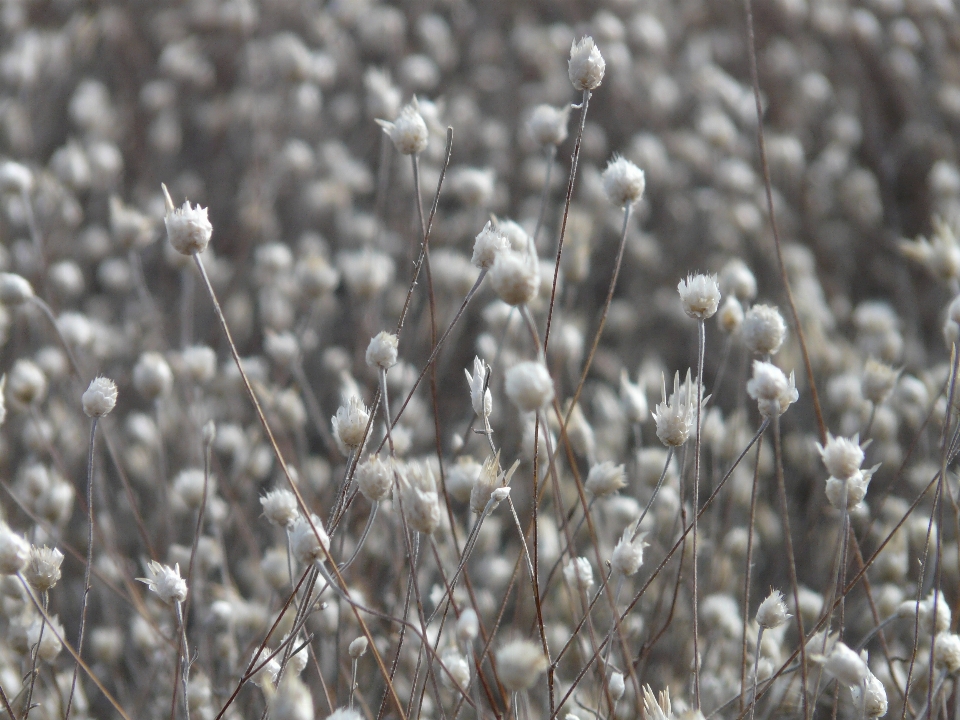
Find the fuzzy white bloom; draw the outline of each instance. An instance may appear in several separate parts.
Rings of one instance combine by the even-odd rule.
[[[133,370],[133,381],[135,389],[147,400],[153,400],[159,397],[168,395],[172,391],[173,381],[173,375],[170,367],[162,354],[155,352],[145,352],[140,357]]]
[[[150,561],[147,566],[147,578],[137,578],[137,580],[146,584],[150,590],[157,594],[164,603],[171,604],[175,602],[182,602],[186,599],[188,590],[186,582],[180,575],[179,564],[175,564],[173,568],[155,561]]]
[[[397,363],[398,355],[398,336],[386,331],[382,331],[371,339],[366,351],[366,362],[371,367],[377,367],[386,370],[393,366]]]
[[[351,658],[355,660],[364,655],[368,647],[368,639],[364,636],[359,636],[350,643],[348,647],[348,653]]]
[[[488,269],[492,267],[497,256],[510,245],[503,233],[489,220],[482,230],[476,236],[471,261],[474,266],[481,269]]]
[[[645,176],[643,170],[622,156],[616,154],[608,163],[601,177],[604,192],[612,204],[618,207],[627,207],[639,202],[643,195],[645,188]]]
[[[608,688],[611,698],[614,702],[618,702],[623,696],[625,692],[625,686],[624,675],[619,672],[613,672],[608,683]]]
[[[412,529],[426,535],[432,534],[440,524],[440,514],[439,499],[436,487],[436,482],[431,467],[414,461],[406,464],[400,475],[400,487],[402,506],[407,522]]]
[[[934,646],[934,659],[935,665],[944,669],[950,674],[956,674],[960,669],[960,635],[947,632],[941,632],[936,636]]]
[[[289,530],[291,549],[295,558],[303,565],[307,565],[317,562],[322,562],[326,556],[324,549],[329,550],[330,541],[320,518],[316,515],[311,513],[313,528],[306,518],[298,515]]]
[[[620,377],[620,397],[628,422],[641,424],[649,418],[649,407],[645,391],[640,383],[631,383],[627,369],[622,369]]]
[[[645,541],[646,533],[640,533],[633,538],[633,531],[628,527],[623,532],[613,551],[611,558],[611,571],[619,572],[624,576],[630,576],[636,573],[643,564],[643,551],[649,544]]]
[[[593,38],[588,35],[572,43],[568,65],[568,72],[570,80],[574,88],[579,91],[591,91],[599,87],[603,79],[605,71],[605,62],[594,42]]]
[[[335,435],[346,448],[353,450],[362,444],[370,416],[369,412],[362,400],[356,396],[351,396],[348,403],[339,407],[336,415],[331,418],[332,428]]]
[[[540,646],[529,640],[519,639],[508,642],[497,651],[495,656],[498,675],[505,688],[510,692],[516,692],[527,690],[533,686],[539,677],[547,668],[549,664],[542,651]]]
[[[904,601],[897,608],[897,617],[912,618],[919,614],[920,629],[927,635],[944,632],[949,628],[952,616],[950,608],[942,593],[931,592],[926,598],[918,603],[914,601]]]
[[[29,167],[21,163],[10,160],[5,160],[0,163],[0,191],[5,192],[11,191],[23,193],[29,192],[33,188],[34,182],[33,174]]]
[[[17,274],[11,273],[0,273],[0,304],[11,306],[17,306],[27,301],[34,296],[34,291],[32,286],[28,280]]]
[[[739,300],[732,295],[728,295],[720,307],[717,316],[718,324],[722,332],[729,334],[739,331],[741,329],[744,319],[744,313],[743,308]]]
[[[886,691],[882,682],[871,672],[864,685],[864,693],[863,706],[865,715],[869,718],[879,718],[885,716],[888,710],[888,701]]]
[[[851,439],[842,437],[835,437],[828,432],[826,447],[817,443],[817,447],[820,453],[825,466],[831,476],[842,480],[853,477],[859,470],[864,458],[864,453],[859,443],[859,433]]]
[[[759,605],[756,615],[756,619],[759,626],[764,629],[774,629],[784,624],[791,616],[788,612],[782,593],[778,590],[774,589],[763,602]]]
[[[402,107],[396,119],[392,122],[385,120],[377,119],[377,123],[382,127],[393,143],[398,152],[404,155],[412,155],[421,153],[427,148],[429,137],[429,132],[425,121],[419,111],[419,104],[415,96],[410,103]]]
[[[494,290],[505,303],[516,306],[527,304],[536,298],[539,291],[541,279],[539,261],[531,245],[527,251],[521,252],[506,248],[497,253],[490,271],[490,279]]]
[[[296,520],[299,515],[297,499],[292,491],[282,488],[275,488],[260,498],[263,514],[272,525],[286,528]]]
[[[810,656],[813,661],[821,663],[826,671],[832,675],[842,684],[852,688],[861,687],[872,674],[863,658],[843,642],[837,641],[826,656],[818,655]]]
[[[208,208],[202,208],[199,204],[194,207],[186,200],[181,208],[176,209],[166,186],[162,185],[165,200],[166,212],[164,221],[171,246],[179,253],[183,255],[195,255],[205,251],[210,241],[213,229],[208,217]]]
[[[216,353],[212,348],[202,345],[196,345],[184,349],[181,354],[181,361],[188,376],[196,383],[205,384],[210,382],[216,376],[217,366],[217,358]]]
[[[303,681],[294,673],[287,673],[268,702],[269,716],[275,720],[314,720],[314,703],[309,689]]]
[[[393,471],[389,463],[381,459],[379,455],[375,455],[358,464],[354,475],[360,491],[370,502],[379,502],[389,497],[393,484]]]
[[[14,575],[22,570],[27,562],[30,555],[30,544],[21,536],[14,532],[0,521],[0,575]]]
[[[471,675],[469,666],[465,657],[456,648],[450,648],[442,653],[440,660],[446,672],[441,671],[440,676],[443,683],[447,688],[452,689],[458,688],[465,689],[469,687]]]
[[[533,412],[538,410],[554,399],[554,389],[553,382],[546,367],[543,363],[535,361],[528,361],[516,364],[505,372],[505,391],[509,400],[523,412]]]
[[[27,640],[29,647],[36,647],[38,657],[48,663],[53,663],[62,650],[62,645],[60,638],[64,638],[64,629],[57,615],[49,617],[49,623],[39,617],[35,618],[27,629]]]
[[[859,508],[866,495],[873,475],[880,466],[878,465],[868,469],[859,469],[851,477],[844,479],[829,477],[826,484],[825,493],[828,500],[835,509],[842,509],[844,502],[844,496],[846,496],[846,505],[849,510],[854,510]]]
[[[914,242],[902,238],[898,244],[901,251],[905,256],[924,265],[928,271],[941,280],[949,281],[960,277],[960,246],[953,230],[950,225],[938,216],[933,216],[932,221],[934,232],[929,241],[923,236],[918,236]]]
[[[180,471],[174,479],[172,492],[187,508],[197,509],[203,501],[204,486],[207,479],[203,470],[198,468],[190,468]],[[214,479],[209,478],[211,486]]]
[[[536,107],[527,122],[526,128],[530,137],[540,146],[558,145],[564,142],[568,135],[567,127],[570,111],[570,105],[558,108],[545,104],[541,104]]]
[[[889,396],[893,390],[899,377],[900,371],[873,358],[869,358],[865,364],[863,377],[861,381],[861,389],[864,398],[876,405],[883,403]]]
[[[662,376],[662,401],[657,405],[653,415],[657,428],[657,435],[663,444],[672,447],[679,447],[687,441],[696,424],[697,400],[698,391],[695,383],[691,379],[690,371],[688,370],[684,384],[680,385],[679,372],[675,373],[674,391],[667,400],[665,380]]]
[[[118,393],[116,383],[112,380],[102,376],[93,379],[82,396],[81,400],[84,413],[89,417],[103,417],[112,411],[116,404]]]
[[[45,545],[41,547],[31,546],[26,565],[22,571],[23,577],[32,588],[38,592],[46,592],[54,587],[61,577],[61,566],[64,556],[57,548],[52,548]]]
[[[18,405],[26,407],[43,401],[47,394],[48,384],[46,376],[40,368],[34,362],[24,359],[18,359],[14,364],[10,372],[6,388],[9,397]]]
[[[265,335],[263,344],[265,353],[275,362],[282,367],[287,367],[297,360],[300,354],[300,348],[298,338],[291,332],[275,332],[268,330]]]
[[[499,452],[485,460],[473,484],[470,494],[470,507],[472,512],[478,515],[483,513],[493,492],[499,485]]]
[[[470,394],[472,407],[477,416],[486,419],[492,411],[492,395],[486,384],[490,369],[479,356],[474,359],[474,371],[472,375],[465,367],[464,371],[470,388]]]
[[[563,570],[564,577],[567,583],[572,587],[576,589],[587,590],[594,584],[593,571],[589,561],[586,557],[578,557],[568,560],[565,564]]]
[[[786,411],[790,405],[797,401],[799,396],[795,386],[795,377],[792,371],[788,379],[781,369],[769,362],[755,360],[753,364],[753,376],[747,383],[746,387],[748,394],[758,402],[758,408],[761,415],[766,418],[773,418],[778,417]]]
[[[472,642],[479,635],[479,620],[476,612],[471,608],[466,608],[461,614],[456,624],[456,634],[459,641],[464,644]]]
[[[721,295],[716,275],[692,274],[679,282],[678,288],[684,313],[694,319],[703,320],[711,317],[717,312]]]
[[[741,329],[743,338],[747,347],[751,352],[762,355],[773,355],[781,348],[786,335],[786,326],[783,318],[776,307],[760,304],[753,306],[746,312]]]
[[[754,274],[742,260],[735,258],[724,265],[719,274],[719,280],[721,291],[725,296],[733,296],[740,301],[751,302],[757,295],[757,283]]]
[[[596,497],[603,497],[617,492],[626,486],[625,468],[624,464],[616,465],[611,461],[605,461],[594,465],[590,468],[585,485],[585,489]]]

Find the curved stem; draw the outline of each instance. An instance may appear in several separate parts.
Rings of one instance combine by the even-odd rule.
[[[537,241],[539,234],[544,222],[546,212],[549,201],[551,177],[557,151],[557,146],[553,144],[549,144],[545,149],[546,159],[547,164],[543,190],[542,189],[540,208],[536,225],[532,238],[535,247],[537,247]]]
[[[340,564],[339,569],[342,572],[349,568],[358,556],[367,538],[375,520],[380,502],[373,502],[370,511],[367,522],[352,556],[345,562]]]

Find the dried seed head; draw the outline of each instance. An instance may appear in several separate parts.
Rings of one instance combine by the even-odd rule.
[[[523,253],[506,248],[497,253],[490,271],[490,280],[495,292],[507,304],[516,306],[528,304],[537,297],[541,280],[539,263],[532,247]]]
[[[841,437],[835,437],[828,432],[827,446],[817,445],[825,466],[831,476],[842,480],[853,477],[859,470],[864,458],[864,453],[859,443],[859,434],[855,435],[852,439]]]
[[[580,589],[586,591],[594,584],[593,571],[589,561],[586,557],[578,557],[568,560],[563,569],[564,578],[571,587]]]
[[[164,603],[171,604],[175,602],[183,602],[187,595],[187,585],[185,580],[181,578],[178,563],[172,568],[155,561],[150,561],[147,566],[148,578],[136,578],[141,582],[145,583],[151,591],[155,592]]]
[[[189,468],[180,471],[174,479],[172,491],[175,497],[189,509],[198,509],[203,501],[205,484],[209,485],[208,492],[212,491],[213,477],[209,478],[209,484],[203,469]]]
[[[371,367],[376,367],[386,370],[393,366],[397,363],[398,355],[398,336],[385,331],[382,331],[375,336],[371,340],[366,351],[366,362]]]
[[[394,122],[377,119],[377,123],[382,127],[393,143],[398,152],[404,155],[412,155],[421,153],[427,148],[429,137],[427,125],[419,111],[419,105],[415,96],[411,103],[402,107]]]
[[[368,458],[356,467],[355,476],[360,492],[371,502],[380,502],[389,497],[393,483],[393,472],[389,463],[381,459],[378,454]]]
[[[645,176],[643,171],[633,163],[619,155],[615,155],[609,162],[601,177],[604,192],[612,204],[618,207],[627,207],[639,202],[643,195],[645,188]]]
[[[21,536],[15,533],[0,521],[0,575],[14,575],[22,570],[30,557],[30,544]]]
[[[476,268],[487,269],[492,267],[499,253],[508,247],[508,241],[501,231],[489,220],[475,239],[471,261]]]
[[[751,352],[762,355],[773,355],[779,350],[785,338],[786,332],[786,326],[783,318],[776,307],[760,304],[753,306],[746,312],[742,327],[742,334],[745,344]]]
[[[946,672],[952,675],[960,671],[960,635],[947,632],[941,632],[935,637],[934,654],[934,661],[936,666],[946,670]]]
[[[596,497],[603,497],[617,492],[626,486],[625,465],[616,465],[610,460],[591,466],[585,485],[585,489]]]
[[[0,303],[9,306],[17,306],[29,300],[34,296],[34,291],[30,282],[18,274],[8,273],[0,273]]]
[[[666,393],[665,379],[662,378],[662,401],[657,405],[653,415],[657,428],[657,436],[666,446],[679,447],[687,441],[696,423],[697,404],[696,402],[697,388],[691,379],[690,371],[688,369],[685,381],[681,386],[679,378],[679,372],[675,373],[674,389],[668,400]]]
[[[347,404],[340,407],[335,415],[331,420],[334,434],[345,447],[352,451],[363,443],[370,414],[362,400],[356,396],[352,396]]]
[[[692,274],[678,284],[678,290],[684,312],[691,318],[703,320],[713,316],[717,311],[721,297],[716,275]]]
[[[719,326],[724,333],[731,334],[741,329],[744,319],[744,312],[741,303],[733,295],[728,295],[719,309],[717,317]]]
[[[608,687],[611,697],[614,702],[618,702],[623,696],[625,692],[625,686],[624,675],[619,672],[613,672],[608,683]]]
[[[271,524],[285,528],[290,526],[296,520],[299,515],[298,505],[296,497],[291,491],[283,488],[275,488],[260,498],[263,514]]]
[[[147,400],[153,400],[170,394],[173,384],[173,375],[170,367],[162,354],[155,352],[146,352],[141,355],[133,371],[133,381],[135,389]]]
[[[162,185],[166,207],[166,214],[164,220],[170,245],[181,255],[195,255],[205,251],[210,241],[213,229],[208,217],[208,210],[197,205],[192,207],[187,200],[180,209],[176,209],[165,185]]]
[[[461,614],[456,625],[456,634],[461,643],[468,643],[473,641],[479,635],[479,620],[475,611],[471,608],[467,608]]]
[[[766,418],[775,418],[783,414],[799,397],[798,392],[795,387],[795,379],[792,371],[788,379],[781,369],[771,363],[755,360],[753,364],[753,375],[747,384],[747,393],[758,402],[758,408],[762,416]]]
[[[570,80],[574,88],[579,91],[591,91],[599,87],[603,79],[605,71],[605,62],[594,42],[593,38],[588,35],[572,43],[568,65],[568,72]]]
[[[636,573],[642,565],[643,559],[643,551],[649,545],[645,541],[645,533],[639,533],[634,539],[632,529],[628,527],[624,531],[620,539],[615,546],[611,559],[611,566],[612,570],[620,573],[624,576],[630,576]]]
[[[873,358],[869,358],[865,365],[861,386],[863,397],[876,405],[883,403],[890,395],[899,377],[900,371]]]
[[[554,389],[553,382],[545,365],[540,362],[529,361],[516,364],[505,373],[505,391],[509,399],[523,412],[535,412],[551,401],[554,396]]]
[[[46,396],[48,385],[46,376],[36,364],[29,360],[19,359],[14,364],[10,372],[6,388],[9,397],[18,405],[25,407],[42,402]]]
[[[759,626],[764,629],[774,629],[782,625],[791,617],[787,610],[782,593],[778,590],[773,589],[770,594],[760,605],[757,610],[756,619]]]
[[[516,692],[527,690],[533,686],[539,677],[547,668],[549,664],[540,647],[531,641],[522,639],[509,642],[502,646],[496,653],[497,672],[505,688],[510,692]]]
[[[88,417],[103,417],[112,411],[116,404],[118,393],[116,384],[113,380],[103,377],[96,377],[90,384],[81,399],[84,412]]]
[[[324,549],[329,549],[329,538],[319,517],[311,513],[312,526],[303,516],[298,515],[290,528],[289,533],[291,548],[295,558],[303,565],[308,565],[318,562],[322,562],[326,556]]]
[[[541,104],[536,107],[527,122],[527,131],[531,138],[540,146],[557,145],[562,144],[568,135],[567,126],[571,107],[567,105],[562,108],[558,108],[545,104]]]
[[[368,647],[368,639],[364,636],[359,636],[348,645],[348,652],[350,657],[355,660],[359,659],[363,655],[364,655]]]

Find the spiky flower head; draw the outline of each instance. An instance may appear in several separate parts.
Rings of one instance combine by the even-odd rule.
[[[146,584],[150,590],[157,594],[164,603],[169,604],[176,602],[183,602],[186,598],[188,590],[186,582],[180,575],[179,564],[175,564],[173,568],[155,561],[150,561],[147,565],[147,578],[137,578],[137,580]]]
[[[605,71],[605,62],[594,42],[593,37],[585,36],[578,41],[574,41],[571,48],[568,66],[568,72],[570,80],[574,88],[579,91],[591,91],[599,87],[603,79]]]
[[[165,200],[166,212],[164,221],[171,246],[179,253],[183,255],[195,255],[205,251],[210,241],[213,229],[208,217],[208,209],[199,205],[193,206],[186,200],[180,209],[175,208],[166,185],[162,185]]]
[[[697,406],[697,397],[698,393],[696,384],[692,381],[689,369],[683,384],[680,383],[679,372],[675,373],[674,389],[668,400],[666,393],[665,380],[662,376],[662,401],[657,405],[653,415],[657,428],[657,436],[667,447],[679,447],[687,441],[696,424]]]
[[[677,284],[684,312],[693,319],[703,320],[711,317],[717,312],[721,295],[716,275],[696,274],[691,274]]]
[[[757,610],[756,619],[759,626],[764,629],[774,629],[784,624],[790,617],[782,594],[779,590],[773,589],[766,599],[761,603]]]

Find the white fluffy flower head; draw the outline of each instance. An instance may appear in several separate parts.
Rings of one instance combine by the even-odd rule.
[[[622,156],[616,154],[609,162],[601,177],[603,188],[605,193],[612,204],[619,207],[627,207],[639,202],[643,195],[645,188],[645,176],[643,170]]]
[[[174,249],[179,253],[185,255],[195,255],[205,251],[210,241],[213,229],[208,217],[208,209],[199,205],[193,206],[187,200],[179,210],[174,205],[166,186],[162,185],[165,200],[166,212],[164,220],[169,241]]]
[[[568,72],[570,80],[574,88],[579,91],[591,91],[599,87],[603,79],[605,71],[605,62],[594,42],[593,38],[588,35],[572,43],[568,65]]]
[[[778,417],[784,413],[790,405],[797,401],[799,396],[795,386],[795,378],[793,372],[787,377],[781,369],[771,363],[755,360],[753,364],[753,376],[747,383],[747,393],[758,402],[758,408],[762,416],[766,418],[773,418]]]
[[[508,241],[501,231],[491,221],[487,221],[483,229],[476,236],[471,261],[473,265],[480,269],[488,269],[492,267],[498,254],[508,247]]]
[[[545,104],[541,104],[536,107],[527,122],[527,130],[531,138],[540,146],[558,145],[564,142],[568,134],[567,127],[570,111],[570,105],[558,108]]]
[[[741,328],[744,341],[750,351],[762,355],[774,355],[780,348],[785,338],[786,332],[786,326],[782,316],[776,307],[760,304],[752,306],[746,313]]]
[[[825,466],[831,476],[842,480],[851,478],[858,472],[864,459],[864,453],[859,443],[859,433],[852,438],[835,437],[828,432],[827,445],[822,447],[818,442],[817,446]]]
[[[510,692],[517,692],[531,688],[535,683],[540,675],[546,670],[549,664],[539,645],[529,640],[519,639],[506,643],[496,653],[496,662],[498,674],[505,688]]]
[[[382,331],[375,336],[371,340],[366,351],[366,361],[369,366],[376,367],[386,370],[396,364],[398,357],[398,336],[386,331]]]
[[[111,412],[116,404],[118,394],[117,387],[114,381],[105,377],[97,377],[91,381],[87,389],[83,394],[81,400],[84,413],[89,417],[101,417]]]
[[[145,583],[151,591],[155,592],[164,603],[171,604],[175,602],[183,602],[187,595],[187,585],[185,580],[181,578],[178,563],[172,568],[155,561],[150,561],[147,566],[148,578],[136,578],[141,582]]]
[[[679,372],[675,373],[674,389],[668,400],[666,393],[665,379],[662,378],[662,402],[657,405],[653,415],[657,428],[657,435],[661,442],[670,447],[679,447],[687,441],[696,424],[697,402],[697,388],[688,370],[684,384],[680,383]]]
[[[396,119],[391,122],[377,118],[377,123],[382,127],[393,143],[398,152],[404,155],[419,154],[427,148],[429,137],[429,132],[425,121],[419,111],[419,105],[415,96],[410,103],[402,107]]]
[[[533,412],[539,410],[554,398],[554,389],[553,382],[546,367],[542,362],[532,361],[518,363],[509,369],[505,375],[505,391],[509,399],[523,412]]]
[[[586,490],[596,497],[603,497],[617,492],[626,486],[625,466],[622,464],[618,465],[609,460],[591,466],[585,485]]]
[[[339,407],[337,413],[331,420],[334,434],[346,448],[352,450],[360,446],[363,441],[370,414],[362,400],[356,396],[351,396],[348,403]]]
[[[274,488],[259,499],[264,515],[271,524],[281,527],[287,527],[295,521],[299,514],[298,505],[296,497],[291,491],[281,488]]]
[[[465,367],[464,371],[470,388],[471,406],[479,418],[486,419],[492,411],[492,396],[487,383],[490,369],[480,357],[475,357],[474,364],[474,371],[472,375]]]
[[[310,522],[302,516],[298,516],[291,526],[289,533],[291,548],[294,555],[299,562],[305,565],[323,561],[326,557],[325,549],[329,550],[329,538],[323,526],[321,519],[315,514],[311,514],[312,527]]]
[[[611,567],[613,571],[619,572],[624,576],[630,576],[636,573],[642,565],[644,549],[649,545],[645,540],[646,533],[640,533],[633,537],[633,530],[628,527],[624,531],[620,539],[614,548],[611,559]]]
[[[778,590],[774,589],[760,605],[757,610],[756,619],[759,626],[764,629],[774,629],[782,625],[791,617],[787,610],[782,593]]]
[[[712,317],[717,311],[721,295],[716,275],[692,274],[678,283],[678,290],[684,312],[691,318],[702,320]]]

